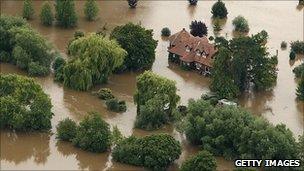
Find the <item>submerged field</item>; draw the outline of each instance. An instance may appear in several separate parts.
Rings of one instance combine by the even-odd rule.
[[[181,97],[181,103],[186,105],[189,98],[199,98],[201,94],[209,91],[209,79],[201,76],[194,72],[181,70],[178,66],[167,62],[167,54],[168,41],[160,37],[160,32],[163,27],[169,27],[174,34],[184,28],[188,29],[190,22],[195,19],[204,21],[209,29],[209,36],[213,35],[210,11],[213,1],[200,2],[194,7],[189,6],[187,1],[146,1],[140,2],[136,9],[129,9],[127,3],[123,1],[98,1],[100,12],[96,22],[86,22],[82,11],[83,1],[76,1],[77,12],[79,16],[78,27],[73,29],[63,29],[55,26],[49,27],[42,26],[39,21],[38,13],[43,1],[34,1],[36,12],[35,18],[29,23],[48,39],[61,53],[65,54],[68,41],[72,38],[75,30],[81,30],[87,32],[94,32],[104,26],[110,31],[113,27],[129,22],[140,23],[147,28],[154,29],[154,39],[158,40],[158,46],[156,50],[156,59],[151,71],[177,82],[178,93]],[[289,62],[289,47],[285,50],[279,49],[282,41],[290,42],[296,40],[304,40],[303,25],[304,16],[303,9],[297,5],[298,1],[227,1],[226,5],[229,12],[228,17],[220,34],[229,38],[233,37],[232,19],[241,13],[249,22],[250,30],[249,34],[254,34],[264,29],[269,33],[268,45],[270,53],[275,54],[278,49],[278,77],[276,86],[271,92],[245,93],[239,99],[239,104],[256,114],[266,118],[273,124],[284,123],[296,136],[302,134],[304,125],[304,103],[296,100],[295,90],[296,83],[292,69],[304,61],[303,56],[297,56],[295,62]],[[133,96],[135,89],[135,77],[140,73],[125,73],[118,75],[112,75],[108,84],[102,86],[111,88],[116,97],[127,101],[128,110],[124,113],[120,114],[109,112],[101,100],[87,92],[80,92],[65,88],[61,85],[54,82],[52,75],[44,78],[35,78],[52,100],[54,116],[52,122],[54,134],[56,130],[55,126],[60,120],[69,117],[77,121],[81,120],[88,111],[98,111],[109,124],[116,125],[125,136],[133,135],[141,136],[161,132],[169,133],[182,142],[183,150],[181,157],[169,169],[175,171],[185,158],[197,152],[200,148],[189,145],[184,136],[179,134],[173,127],[168,125],[159,131],[149,132],[132,128],[136,115],[136,107],[133,102]],[[112,162],[110,153],[94,154],[74,148],[71,144],[63,142],[57,142],[54,135],[43,133],[14,133],[10,131],[1,131],[1,169],[8,170],[32,169],[65,170],[88,169],[92,170],[101,169],[124,170],[144,170],[141,168]],[[22,1],[1,1],[1,14],[20,15],[22,8]],[[17,73],[25,76],[25,73],[13,65],[0,63],[1,73]],[[231,162],[218,157],[218,170],[230,170],[234,167]]]

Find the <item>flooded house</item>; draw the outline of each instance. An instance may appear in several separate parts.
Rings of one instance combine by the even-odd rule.
[[[214,56],[217,51],[217,50],[213,44],[209,43],[208,39],[206,36],[202,37],[198,37],[198,36],[195,37],[183,28],[180,32],[174,34],[169,37],[169,41],[170,43],[168,48],[169,56],[169,61],[177,63],[185,67],[196,70],[201,74],[206,75],[210,75],[210,72],[213,67]]]

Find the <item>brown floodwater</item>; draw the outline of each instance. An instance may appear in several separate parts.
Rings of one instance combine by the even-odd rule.
[[[110,152],[98,154],[91,153],[80,150],[65,142],[59,142],[55,139],[56,125],[61,119],[69,117],[79,122],[88,111],[98,111],[109,124],[117,126],[125,136],[133,135],[140,136],[162,132],[166,132],[172,135],[182,143],[183,151],[179,159],[168,170],[177,170],[179,165],[189,156],[198,152],[199,148],[188,144],[184,136],[178,133],[173,126],[168,125],[157,131],[149,132],[132,128],[136,115],[136,107],[133,103],[133,94],[135,90],[135,79],[138,73],[126,73],[118,75],[112,75],[108,84],[101,86],[111,88],[116,96],[121,99],[126,100],[128,109],[125,113],[118,114],[107,111],[103,102],[89,92],[78,92],[64,87],[60,84],[53,82],[53,75],[43,78],[35,78],[52,100],[54,116],[52,120],[53,134],[41,133],[19,133],[1,130],[1,161],[0,169],[9,170],[78,170],[143,170],[143,168],[117,163],[111,160]],[[201,76],[194,72],[181,70],[178,66],[168,63],[166,49],[169,43],[159,35],[162,27],[169,27],[173,33],[179,31],[183,28],[187,28],[192,20],[203,20],[209,28],[209,36],[214,35],[210,11],[213,1],[201,1],[195,7],[189,6],[187,1],[139,1],[137,9],[129,9],[126,1],[97,1],[101,11],[96,21],[92,22],[85,21],[82,9],[84,1],[76,1],[77,12],[79,17],[77,29],[63,29],[55,26],[49,27],[42,26],[39,21],[39,11],[43,1],[34,1],[35,18],[29,23],[49,40],[60,52],[65,53],[67,43],[72,37],[75,30],[82,30],[86,32],[93,32],[105,26],[109,31],[116,26],[129,22],[141,23],[144,27],[154,29],[154,38],[158,40],[158,46],[156,50],[156,59],[152,68],[153,72],[177,81],[178,93],[181,97],[181,104],[186,104],[189,98],[199,98],[201,94],[209,91],[209,79]],[[296,136],[302,134],[303,128],[304,103],[296,100],[295,90],[297,84],[291,69],[303,62],[303,56],[298,56],[296,61],[290,63],[288,56],[289,50],[280,50],[280,44],[283,40],[289,42],[296,40],[303,40],[303,7],[297,5],[297,1],[227,1],[226,6],[229,12],[227,21],[222,21],[223,29],[219,34],[229,38],[233,37],[232,19],[241,14],[249,21],[250,29],[249,34],[253,34],[265,29],[269,35],[268,47],[270,53],[274,54],[278,50],[279,63],[277,84],[272,91],[253,93],[245,93],[239,99],[240,105],[246,108],[256,115],[260,115],[275,124],[284,123]],[[1,14],[20,15],[22,10],[22,1],[1,0]],[[26,74],[10,64],[0,64],[1,73],[16,73],[24,75]],[[218,170],[233,170],[233,162],[218,158]],[[95,86],[94,90],[100,88]]]

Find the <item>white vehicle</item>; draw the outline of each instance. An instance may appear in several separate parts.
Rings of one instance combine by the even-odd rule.
[[[237,103],[230,101],[226,99],[222,99],[218,100],[218,105],[223,106],[235,106],[236,108],[237,104]]]

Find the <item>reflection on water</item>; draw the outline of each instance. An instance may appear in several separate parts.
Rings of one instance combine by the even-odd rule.
[[[189,98],[199,98],[201,94],[209,91],[209,78],[205,78],[194,72],[184,71],[174,64],[168,63],[167,39],[161,37],[160,32],[163,27],[169,27],[172,33],[178,32],[183,28],[188,28],[192,20],[201,20],[205,22],[209,30],[209,36],[214,36],[212,20],[210,10],[214,1],[201,1],[195,6],[189,6],[187,1],[141,1],[136,9],[130,9],[125,1],[97,1],[100,8],[100,13],[96,21],[92,22],[85,21],[82,8],[85,1],[76,1],[77,12],[79,16],[78,27],[70,29],[63,29],[55,26],[47,27],[40,24],[38,16],[43,1],[34,1],[35,18],[29,22],[35,28],[59,49],[61,53],[65,53],[67,43],[73,36],[74,30],[82,30],[86,32],[93,32],[103,27],[107,29],[108,34],[115,26],[130,22],[140,23],[144,26],[154,30],[154,38],[158,40],[158,46],[156,50],[156,59],[152,67],[152,71],[177,82],[178,93],[181,97],[181,104],[186,104]],[[245,93],[239,99],[240,106],[245,107],[253,113],[264,117],[274,124],[283,123],[297,135],[303,133],[303,122],[304,103],[296,100],[295,90],[297,83],[292,72],[293,68],[303,62],[303,57],[299,57],[294,61],[289,62],[289,49],[281,50],[280,45],[282,41],[290,42],[296,40],[303,40],[303,9],[297,5],[298,1],[245,1],[226,1],[229,14],[227,19],[219,21],[223,29],[216,34],[229,38],[233,37],[233,29],[232,22],[233,18],[241,14],[249,21],[250,31],[248,35],[255,34],[264,29],[269,33],[269,39],[267,44],[269,52],[273,55],[278,49],[278,75],[277,84],[272,91],[264,92]],[[88,111],[98,111],[107,122],[112,126],[116,125],[125,136],[135,135],[142,136],[162,132],[169,133],[182,143],[183,149],[181,157],[168,170],[175,170],[190,155],[195,154],[200,148],[189,145],[184,136],[177,133],[172,126],[168,125],[157,131],[150,132],[133,129],[136,113],[136,107],[133,102],[133,95],[136,88],[136,77],[139,73],[130,72],[111,76],[107,85],[95,87],[94,91],[101,87],[107,87],[112,89],[115,96],[126,101],[128,110],[124,113],[115,113],[107,111],[103,102],[89,92],[78,92],[64,87],[60,84],[53,82],[53,76],[35,79],[50,97],[54,106],[52,110],[55,115],[52,120],[53,127],[52,132],[56,132],[55,125],[64,118],[69,117],[79,122]],[[75,148],[71,143],[57,142],[54,135],[34,133],[28,134],[17,134],[7,131],[1,131],[1,169],[9,169],[18,170],[22,169],[75,170],[79,169],[100,170],[104,169],[117,170],[142,170],[142,168],[122,164],[111,161],[110,153],[96,154],[85,152]],[[1,0],[1,13],[16,15],[20,15],[22,10],[22,1]],[[1,73],[15,73],[25,75],[20,69],[8,64],[0,64]],[[233,170],[232,162],[218,158],[218,170]]]

